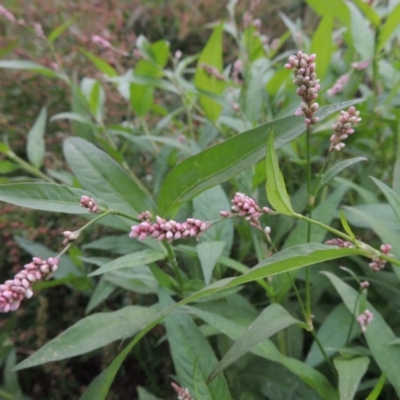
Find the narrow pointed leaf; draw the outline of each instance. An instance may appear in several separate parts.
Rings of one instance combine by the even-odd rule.
[[[56,28],[49,34],[48,39],[49,43],[53,44],[56,39],[65,32],[65,30],[69,28],[69,26],[73,24],[76,20],[76,18],[72,18],[72,19],[66,21],[61,25]]]
[[[369,160],[365,157],[355,157],[350,159],[342,161],[335,165],[324,174],[321,181],[318,189],[320,190],[339,174],[342,171],[352,165],[361,161],[367,161]]]
[[[390,14],[387,19],[380,31],[378,39],[377,50],[378,52],[382,50],[387,42],[390,38],[400,23],[400,2],[396,7]]]
[[[400,196],[392,189],[384,183],[381,181],[373,177],[370,177],[373,181],[378,187],[384,195],[386,199],[391,206],[397,217],[400,223]]]
[[[38,169],[42,166],[45,152],[45,147],[44,136],[45,132],[47,115],[47,111],[45,107],[43,107],[40,112],[34,124],[31,128],[27,135],[27,155],[29,160],[34,167]]]
[[[225,245],[225,241],[215,241],[213,242],[204,242],[197,245],[196,247],[206,285],[210,283],[212,275],[214,268],[223,252]]]
[[[49,183],[44,183],[35,182],[31,183],[16,183],[0,185],[0,200],[8,203],[27,208],[52,212],[59,212],[73,214],[81,214],[88,213],[88,210],[80,206],[80,200],[82,195],[87,195],[91,196],[91,194],[83,190],[69,187],[64,185],[60,185]]]
[[[209,343],[191,317],[186,313],[171,313],[165,320],[165,324],[167,332],[167,336],[176,373],[182,387],[188,388],[193,397],[204,400],[225,399],[231,398],[226,380],[222,374],[209,385],[206,381],[207,377],[218,362],[213,350]],[[159,297],[160,303],[163,307],[173,305],[173,301],[164,291],[160,291]]]
[[[146,190],[138,179],[134,179],[124,171],[120,165],[105,153],[87,141],[83,139],[75,137],[70,137],[64,143],[64,153],[68,163],[75,175],[82,185],[91,192],[95,199],[100,198],[107,202],[108,206],[122,212],[135,216],[139,213],[146,210],[152,210],[154,207],[153,203]]]
[[[279,351],[275,346],[272,341],[267,339],[257,345],[250,350],[255,355],[281,364],[287,368],[301,379],[315,391],[324,400],[337,400],[337,396],[332,386],[323,374],[306,364],[296,359],[284,356]],[[233,340],[238,340],[246,331],[247,326],[244,325],[235,320],[227,318],[223,315],[198,309],[194,307],[187,307],[193,314],[222,333]]]
[[[109,77],[114,77],[118,76],[118,74],[116,70],[105,61],[103,59],[99,58],[93,54],[83,49],[80,49],[80,52],[86,56],[102,73]]]
[[[221,183],[236,175],[241,171],[260,161],[265,155],[265,145],[272,129],[274,130],[275,142],[275,149],[279,148],[293,140],[305,131],[305,125],[301,118],[294,116],[289,116],[262,125],[237,135],[194,156],[190,157],[175,167],[164,180],[158,197],[159,211],[162,215],[184,202],[193,198],[206,189]],[[320,109],[317,114],[321,120],[342,109],[364,100],[358,99],[347,102],[337,103]]]
[[[48,77],[55,78],[60,78],[60,76],[54,71],[34,62],[26,60],[0,60],[0,68],[20,70],[26,70],[38,73]]]
[[[278,304],[273,304],[262,311],[262,312],[251,324],[245,332],[233,345],[211,373],[207,381],[210,382],[221,372],[261,342],[269,337],[291,325],[301,323],[301,322],[292,317],[283,307]]]
[[[49,342],[32,355],[17,365],[13,370],[19,370],[47,363],[53,361],[62,360],[90,352],[114,341],[123,339],[132,335],[144,327],[149,319],[157,314],[157,310],[153,308],[138,306],[128,306],[114,312],[107,312],[94,314],[82,319],[74,325],[69,328],[56,338]]]
[[[355,238],[355,236],[350,227],[347,220],[345,215],[342,209],[339,210],[340,215],[340,219],[343,227],[347,234],[353,238],[354,240]]]
[[[156,261],[163,260],[167,255],[150,249],[147,249],[142,251],[126,255],[116,259],[106,264],[90,274],[89,276],[95,276],[103,274],[107,272],[114,271],[119,269],[128,268],[133,268],[146,265]]]
[[[357,390],[358,386],[368,367],[370,361],[368,357],[358,357],[350,359],[344,358],[334,358],[334,365],[338,373],[339,379],[339,386],[340,400],[353,400]]]
[[[278,160],[274,145],[274,138],[272,132],[268,139],[266,161],[266,175],[267,181],[266,186],[267,196],[270,203],[275,210],[283,214],[290,215],[294,214],[289,196],[287,192],[284,179],[279,167]]]
[[[385,385],[386,379],[386,378],[385,374],[381,374],[381,375],[373,390],[371,392],[366,399],[367,400],[375,400],[379,399],[379,397]]]

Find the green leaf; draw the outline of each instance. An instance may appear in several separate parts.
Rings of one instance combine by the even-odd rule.
[[[284,356],[279,351],[275,346],[271,340],[265,340],[250,351],[257,356],[282,364],[301,379],[318,393],[323,400],[336,400],[337,396],[334,389],[324,375],[306,364],[296,359]],[[243,323],[216,313],[204,311],[194,307],[186,307],[194,315],[224,334],[232,340],[238,340],[242,334],[246,331],[248,322]]]
[[[225,87],[225,82],[217,79],[216,77],[208,73],[202,68],[202,64],[212,66],[221,72],[223,67],[222,54],[222,46],[223,24],[219,24],[214,30],[211,36],[201,54],[198,61],[194,82],[197,89],[205,91],[215,95],[220,95],[223,91]],[[199,102],[204,111],[205,115],[212,121],[216,121],[221,111],[222,106],[210,98],[202,94],[199,97]]]
[[[45,147],[44,136],[45,132],[47,115],[47,111],[45,107],[43,107],[40,112],[34,124],[31,128],[27,135],[27,155],[29,160],[34,167],[38,169],[42,166],[45,151]]]
[[[279,168],[278,160],[274,145],[274,138],[273,133],[270,133],[267,144],[266,165],[266,176],[267,180],[266,187],[267,196],[270,203],[275,210],[283,214],[289,215],[293,215],[295,214],[292,208],[290,198],[287,192],[285,182],[282,174]]]
[[[153,203],[144,187],[138,179],[134,179],[129,175],[112,159],[105,153],[84,139],[71,137],[64,141],[64,153],[67,161],[72,170],[82,185],[90,191],[95,199],[100,198],[104,200],[110,208],[135,216],[142,211],[155,209]]]
[[[86,307],[85,314],[89,314],[90,312],[104,301],[111,296],[112,293],[116,290],[117,286],[105,280],[104,277],[101,277],[96,286],[90,298],[89,302]]]
[[[87,117],[77,113],[71,112],[63,112],[55,115],[50,118],[51,122],[62,119],[65,119],[74,121],[89,125],[93,125],[92,121]]]
[[[333,22],[334,16],[328,14],[323,17],[314,33],[312,38],[311,45],[310,53],[314,53],[317,55],[316,64],[316,71],[318,78],[323,79],[327,73],[331,60],[333,49],[333,37],[332,39]]]
[[[362,10],[364,14],[372,24],[375,28],[379,28],[381,25],[381,18],[380,16],[375,9],[375,7],[371,7],[371,5],[366,2],[362,0],[353,0],[354,2],[360,10]]]
[[[393,386],[396,392],[398,397],[400,397],[400,382],[399,378],[400,374],[400,347],[390,345],[390,342],[396,338],[393,332],[379,313],[370,303],[367,303],[367,309],[373,313],[373,320],[368,325],[364,335],[373,356],[379,367]],[[353,314],[358,295],[357,291],[334,275],[328,272],[323,272],[331,282],[344,302],[349,311]],[[354,315],[355,318],[359,315]]]
[[[158,199],[160,215],[163,215],[180,204],[193,198],[206,189],[221,183],[236,175],[241,171],[260,161],[265,155],[265,145],[272,129],[274,130],[275,142],[275,148],[279,148],[293,140],[305,131],[303,120],[295,116],[290,116],[270,122],[235,136],[198,154],[187,159],[175,167],[167,176],[162,185]],[[319,110],[318,116],[322,120],[337,111],[363,100],[353,100],[349,102],[337,103],[331,106],[323,107]]]
[[[351,359],[345,358],[335,358],[333,361],[339,377],[339,386],[340,400],[353,400],[355,395],[357,391],[358,386],[362,378],[367,370],[370,361],[368,357],[356,357]]]
[[[326,172],[323,176],[319,185],[318,190],[322,189],[325,185],[326,185],[333,179],[342,171],[352,165],[361,161],[367,161],[369,160],[365,157],[353,157],[355,158],[348,159],[340,162],[335,165]]]
[[[397,217],[400,223],[400,196],[392,189],[384,183],[381,181],[373,177],[370,177],[373,181],[378,187],[384,195],[386,199],[392,208]]]
[[[196,247],[206,285],[210,283],[213,271],[224,249],[225,245],[225,241],[220,241],[208,242],[209,241],[198,244]]]
[[[400,24],[400,2],[392,12],[391,12],[379,33],[377,48],[377,52],[380,52],[384,47],[388,40],[389,40],[399,24]]]
[[[104,74],[109,77],[114,77],[118,76],[118,74],[116,70],[105,61],[103,59],[99,58],[93,54],[81,48],[80,52],[86,56],[98,69],[100,71]]]
[[[340,215],[340,219],[343,227],[347,234],[353,238],[354,240],[355,238],[355,236],[349,225],[345,215],[342,209],[339,210]]]
[[[220,211],[225,210],[230,210],[231,204],[224,190],[221,185],[217,185],[203,192],[193,200],[193,217],[205,221],[218,219],[220,216]],[[225,255],[229,255],[232,246],[234,233],[234,226],[232,218],[223,222],[212,226],[201,235],[201,241],[225,241],[225,247],[223,252]]]
[[[152,323],[143,328],[140,332],[117,357],[116,356],[109,366],[94,379],[88,387],[85,392],[81,397],[80,400],[105,400],[115,377],[123,362],[135,345],[152,329],[153,329],[156,323]]]
[[[52,212],[59,212],[71,214],[81,214],[88,213],[88,210],[80,206],[80,200],[82,195],[92,195],[86,191],[69,187],[64,185],[58,185],[50,183],[39,183],[16,183],[0,185],[0,200],[8,203],[27,208]]]
[[[360,56],[364,60],[368,60],[373,58],[374,54],[374,48],[375,44],[374,35],[367,21],[360,11],[355,5],[350,2],[343,2],[348,8],[350,12],[351,18],[350,27],[350,31],[352,36],[354,49]]]
[[[61,25],[56,28],[49,34],[48,38],[48,42],[51,44],[53,44],[56,39],[71,25],[76,21],[76,18],[72,18],[72,19],[66,21]]]
[[[140,252],[125,255],[114,260],[101,267],[95,271],[88,275],[91,276],[95,276],[120,269],[125,268],[133,268],[145,265],[164,259],[167,255],[150,249],[147,249]]]
[[[191,317],[186,313],[171,313],[165,320],[165,324],[167,332],[167,337],[175,369],[179,382],[182,387],[188,388],[192,396],[197,399],[207,400],[222,399],[231,399],[227,383],[223,375],[221,375],[208,386],[206,382],[207,377],[218,362],[212,348]],[[173,305],[173,301],[164,291],[160,291],[159,295],[160,303],[163,307]]]
[[[207,381],[210,382],[221,372],[253,348],[264,340],[268,338],[291,325],[302,323],[294,318],[279,304],[273,304],[263,310],[259,316],[253,321],[246,331],[233,345],[214,369],[210,375]]]
[[[53,78],[61,78],[61,76],[54,71],[45,67],[44,67],[39,64],[26,60],[0,60],[0,68],[20,70],[27,70],[33,72],[38,73],[45,76]]]
[[[124,339],[131,336],[140,330],[149,319],[157,314],[157,310],[153,308],[138,306],[127,306],[117,311],[111,312],[97,313],[84,318],[69,328],[56,338],[49,342],[32,355],[17,365],[13,370],[19,370],[47,363],[53,361],[62,360],[86,353],[104,346],[114,341]]]

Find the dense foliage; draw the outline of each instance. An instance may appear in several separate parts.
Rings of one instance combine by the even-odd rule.
[[[160,39],[127,31],[121,40],[107,31],[95,31],[71,54],[64,49],[65,39],[77,32],[75,17],[48,31],[38,23],[20,18],[1,5],[0,14],[6,30],[40,43],[47,62],[23,58],[11,41],[0,53],[0,73],[20,77],[3,94],[1,108],[7,113],[0,143],[0,200],[7,204],[0,214],[1,227],[16,229],[2,236],[8,242],[9,260],[1,271],[0,300],[0,363],[3,373],[0,396],[6,399],[154,399],[161,398],[198,399],[395,399],[400,397],[400,229],[400,117],[398,107],[400,103],[400,1],[308,0],[301,9],[314,18],[292,19],[282,12],[279,17],[287,29],[280,37],[266,37],[263,28],[263,1],[253,0],[244,6],[230,0],[223,18],[207,26],[207,40],[196,55],[167,37]],[[43,104],[27,126],[16,123],[15,114],[25,123],[24,92],[42,87],[48,87]],[[32,257],[25,260],[22,249]],[[17,211],[19,207],[37,212]]]

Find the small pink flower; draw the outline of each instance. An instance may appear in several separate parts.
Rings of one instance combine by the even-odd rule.
[[[180,400],[193,400],[192,396],[190,394],[188,389],[180,387],[180,386],[173,382],[171,382],[171,385],[174,389],[178,395],[177,399]]]
[[[319,109],[319,105],[315,101],[318,97],[318,92],[320,88],[320,82],[316,75],[316,66],[315,62],[316,56],[315,54],[308,55],[300,51],[296,54],[289,57],[288,62],[284,67],[288,69],[292,69],[295,77],[293,83],[299,88],[295,91],[303,100],[299,108],[296,110],[295,115],[304,115],[306,125],[310,126],[318,122],[318,118],[314,116],[315,112]]]
[[[13,23],[17,23],[18,22],[14,15],[4,7],[1,4],[0,6],[0,16],[4,17],[4,18]]]
[[[45,38],[45,37],[42,26],[40,23],[34,23],[34,28],[36,35],[40,38]]]
[[[347,111],[341,111],[341,114],[337,120],[335,124],[331,125],[334,132],[330,139],[331,144],[328,152],[334,151],[332,150],[339,151],[346,146],[342,141],[348,138],[348,136],[354,133],[353,127],[361,121],[361,119],[359,116],[359,111],[356,110],[352,105]]]
[[[351,63],[351,67],[357,70],[362,70],[367,69],[371,62],[370,60],[365,60],[363,61],[355,62]]]
[[[156,215],[156,222],[144,221],[137,225],[132,226],[129,236],[132,238],[137,238],[141,241],[149,237],[159,240],[165,240],[169,242],[183,238],[193,237],[197,237],[211,226],[210,222],[205,222],[199,219],[189,218],[185,221],[181,223],[173,220],[168,221]]]
[[[371,284],[367,281],[364,281],[360,282],[360,288],[363,289],[368,288],[370,285]]]
[[[69,231],[65,231],[62,233],[65,238],[63,241],[63,245],[65,246],[70,242],[75,241],[79,236],[79,231],[73,232]]]
[[[349,74],[345,74],[345,75],[340,76],[332,87],[333,88],[328,89],[327,93],[329,96],[333,96],[343,91],[343,90],[345,86],[348,82],[350,77]]]
[[[373,314],[369,310],[365,310],[364,312],[357,317],[357,321],[359,322],[362,332],[366,332],[366,326],[371,323],[371,322],[373,319]]]
[[[338,238],[334,238],[336,239],[331,239],[326,241],[325,244],[330,245],[335,245],[341,248],[347,248],[354,247],[354,246],[351,242]]]
[[[177,61],[181,59],[182,55],[182,52],[179,50],[177,50],[176,52],[175,50],[174,57]]]
[[[202,69],[209,75],[214,76],[217,80],[221,81],[225,81],[225,76],[218,71],[218,69],[213,66],[206,64],[202,63],[198,66]]]
[[[101,212],[100,207],[99,207],[94,199],[84,195],[84,196],[81,197],[80,205],[83,207],[88,209],[90,213],[97,213]]]
[[[112,46],[110,42],[102,37],[98,35],[93,35],[91,38],[92,42],[96,44],[105,49],[110,49]]]
[[[8,280],[2,284],[0,284],[0,312],[4,313],[17,310],[19,308],[20,304],[23,299],[32,297],[33,293],[32,289],[33,283],[39,280],[48,280],[57,269],[58,263],[59,262],[58,258],[50,258],[46,260],[37,257],[33,257],[32,262],[24,266],[24,269],[17,273],[12,280]]]

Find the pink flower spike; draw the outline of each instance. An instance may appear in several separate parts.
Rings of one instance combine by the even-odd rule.
[[[17,20],[13,14],[4,7],[1,4],[0,7],[0,16],[3,17],[9,21],[16,24]]]
[[[111,43],[102,37],[98,35],[93,35],[91,38],[92,42],[98,45],[104,49],[109,49],[112,47]]]

